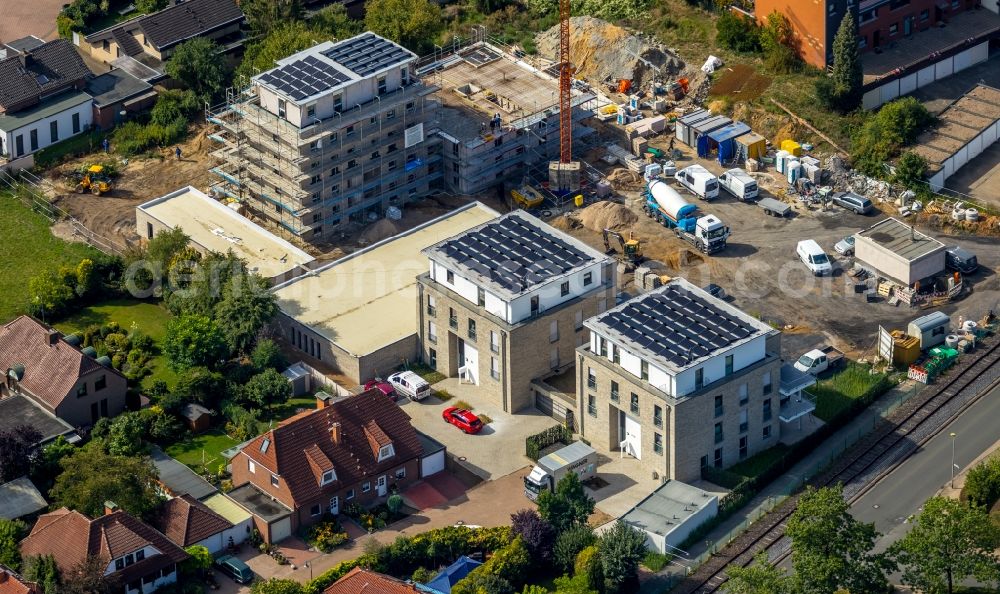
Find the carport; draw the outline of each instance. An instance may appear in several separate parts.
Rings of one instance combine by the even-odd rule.
[[[705,137],[699,138],[698,145],[698,150],[699,156],[708,156],[713,148],[717,148],[718,154],[718,161],[722,163],[735,160],[738,153],[733,140],[751,131],[747,124],[736,121],[726,126],[711,132]]]

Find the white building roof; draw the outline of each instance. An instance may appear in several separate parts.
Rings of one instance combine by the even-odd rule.
[[[655,534],[666,535],[676,529],[704,508],[711,506],[716,499],[716,496],[680,481],[670,480],[658,488],[624,515],[621,519],[632,526]]]

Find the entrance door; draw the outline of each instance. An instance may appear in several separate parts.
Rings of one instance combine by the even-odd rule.
[[[872,44],[874,48],[876,48],[880,47],[880,37],[881,31],[877,29],[876,29],[873,34],[873,39]]]
[[[461,364],[464,368],[464,372],[463,377],[473,384],[478,385],[478,371],[479,367],[478,350],[463,340],[461,351],[463,355],[463,360]]]
[[[637,459],[641,459],[641,426],[639,422],[620,411],[620,433],[622,440],[620,444],[622,452],[632,456]]]
[[[905,17],[903,22],[904,36],[910,36],[912,33],[913,16]]]
[[[387,485],[386,476],[381,476],[377,478],[376,484],[377,492],[378,496],[385,496],[387,491]]]
[[[333,496],[330,500],[329,512],[333,515],[339,515],[339,496]]]
[[[96,423],[100,417],[99,415],[98,404],[99,403],[95,402],[91,404],[91,411],[92,423]]]

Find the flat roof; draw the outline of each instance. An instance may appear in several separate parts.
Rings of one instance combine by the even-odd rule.
[[[202,501],[205,505],[236,526],[251,518],[251,514],[237,504],[225,494],[218,492],[207,497]]]
[[[172,228],[180,228],[198,245],[207,250],[224,253],[231,250],[239,257],[245,260],[250,268],[266,278],[273,278],[313,261],[313,257],[285,240],[273,234],[250,220],[191,186],[188,186],[140,205],[136,209]]]
[[[150,91],[153,87],[149,83],[132,75],[128,71],[118,68],[88,80],[86,84],[86,91],[93,96],[94,102],[98,107],[104,107],[122,101],[127,100]]]
[[[249,482],[232,490],[227,494],[229,498],[254,515],[269,523],[283,518],[291,514],[292,510],[259,490]]]
[[[660,535],[668,534],[696,514],[717,501],[717,497],[703,490],[675,480],[668,480],[624,515],[621,519],[634,527]]]
[[[604,313],[586,320],[585,326],[605,337],[622,342],[645,359],[652,361],[675,373],[691,367],[715,354],[774,331],[770,326],[704,291],[682,278],[677,278],[658,289],[631,299]]]
[[[150,455],[159,477],[159,481],[176,496],[187,494],[199,500],[203,498],[218,492],[216,488],[188,467],[166,454],[157,447],[151,447]]]
[[[353,253],[307,274],[277,286],[274,291],[281,311],[337,345],[341,349],[356,356],[363,356],[417,333],[416,277],[428,269],[427,259],[419,254],[427,247],[497,217],[499,213],[478,202],[474,202],[403,233]]]
[[[913,150],[928,161],[929,171],[933,173],[940,170],[942,164],[964,146],[1000,120],[1000,90],[984,84],[979,84],[942,111],[935,126],[919,136]]]
[[[900,256],[911,262],[945,248],[943,243],[916,230],[912,226],[890,217],[871,226],[857,233],[856,235],[867,239],[884,249]]]
[[[607,256],[522,210],[517,210],[442,241],[423,250],[427,256],[449,267],[461,272],[472,280],[478,279],[503,296],[513,297],[596,262],[608,260]]]
[[[61,435],[69,435],[75,432],[74,427],[55,416],[24,395],[16,394],[15,395],[0,399],[0,430],[11,430],[19,425],[26,424],[38,430],[42,434],[41,443],[47,442],[56,438]]]
[[[74,91],[61,94],[43,101],[33,108],[6,114],[0,116],[0,130],[10,132],[48,117],[58,114],[92,100],[91,96],[81,91]]]
[[[22,477],[1,485],[0,486],[0,500],[3,504],[0,508],[0,518],[12,520],[37,512],[47,507],[48,503],[28,477]]]

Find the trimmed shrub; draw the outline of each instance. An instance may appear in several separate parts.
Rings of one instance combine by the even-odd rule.
[[[535,461],[540,458],[540,452],[546,448],[557,443],[568,444],[572,442],[572,431],[568,428],[562,425],[556,425],[526,438],[526,456]]]

